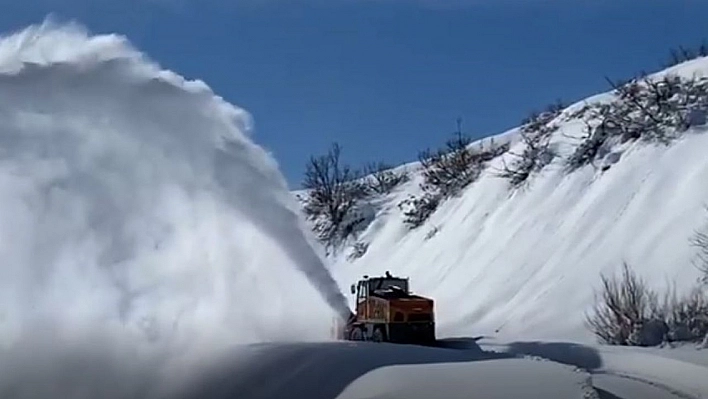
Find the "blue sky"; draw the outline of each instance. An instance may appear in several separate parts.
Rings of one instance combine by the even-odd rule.
[[[440,145],[454,131],[456,117],[462,117],[467,132],[475,137],[498,133],[517,124],[529,112],[559,98],[570,102],[606,89],[605,75],[621,79],[641,70],[656,70],[667,57],[669,48],[679,45],[696,45],[708,37],[708,2],[700,0],[419,0],[26,0],[16,2],[4,1],[0,15],[0,30],[7,31],[40,22],[49,12],[64,20],[78,20],[95,33],[120,32],[162,65],[191,78],[204,79],[218,94],[253,113],[256,125],[254,140],[274,153],[291,185],[298,187],[308,156],[324,152],[334,140],[343,145],[343,157],[352,165],[376,160],[395,164],[416,159],[419,150]]]

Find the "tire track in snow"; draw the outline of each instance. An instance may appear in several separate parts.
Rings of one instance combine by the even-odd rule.
[[[614,367],[604,364],[607,359],[599,352],[593,353],[596,348],[582,346],[576,347],[571,344],[559,343],[520,342],[500,346],[507,346],[499,352],[512,354],[518,357],[529,357],[576,367],[581,371],[588,373],[591,379],[593,387],[601,399],[708,399],[704,391],[699,388],[690,394],[686,392],[686,386],[680,389],[670,385],[680,384],[680,381],[669,384],[656,381],[657,377],[643,376],[627,371],[621,371]],[[497,345],[488,344],[484,350],[498,352]]]
[[[593,382],[593,385],[600,395],[600,399],[701,399],[701,398],[688,394],[677,389],[657,382],[634,376],[617,372],[603,371],[596,371],[591,373]]]

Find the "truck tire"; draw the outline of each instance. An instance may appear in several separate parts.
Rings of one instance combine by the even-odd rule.
[[[350,332],[349,335],[349,340],[352,341],[364,341],[364,336],[363,329],[360,327],[353,327]]]
[[[382,342],[386,342],[386,337],[382,327],[376,327],[374,330],[372,337],[372,341],[381,343]]]

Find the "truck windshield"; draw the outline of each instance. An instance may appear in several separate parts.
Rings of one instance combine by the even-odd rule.
[[[398,288],[404,292],[408,292],[408,281],[404,279],[394,278],[390,278],[386,279],[379,279],[371,281],[372,291],[384,291],[393,289]]]

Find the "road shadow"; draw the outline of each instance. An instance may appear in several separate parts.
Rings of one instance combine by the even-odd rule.
[[[476,351],[482,352],[494,357],[495,352],[484,352],[477,343],[477,342],[487,337],[481,336],[475,337],[458,337],[441,339],[436,342],[435,346],[440,348],[453,349]]]
[[[286,399],[297,398],[320,399],[335,399],[352,381],[373,370],[387,366],[480,361],[514,357],[510,354],[483,351],[473,340],[455,339],[442,341],[437,347],[428,347],[360,342],[304,343],[254,345],[225,356],[223,360],[205,370],[195,382],[182,392],[178,399],[195,399],[199,398],[220,399]]]
[[[599,399],[624,399],[610,392],[603,390],[604,389],[595,388],[596,391],[598,395]]]
[[[560,363],[575,366],[586,370],[591,371],[601,368],[603,365],[602,359],[598,351],[594,348],[580,344],[560,342],[515,342],[506,346],[505,352],[519,356],[536,356]]]

